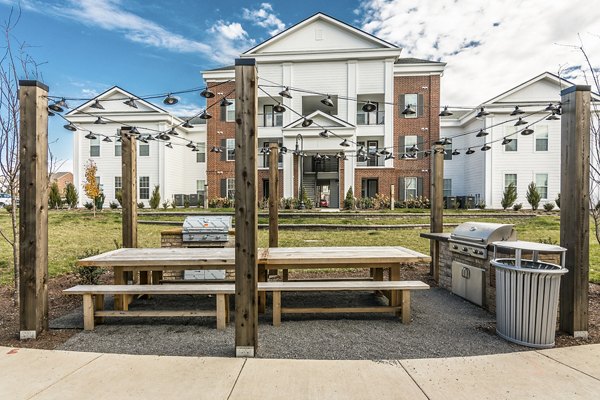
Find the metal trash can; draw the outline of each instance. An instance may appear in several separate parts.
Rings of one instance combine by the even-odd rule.
[[[546,348],[554,346],[561,276],[566,273],[567,269],[559,265],[534,260],[522,260],[515,258],[492,259],[491,264],[496,268],[496,315],[497,319],[496,330],[497,334],[507,340],[525,346],[539,348]]]

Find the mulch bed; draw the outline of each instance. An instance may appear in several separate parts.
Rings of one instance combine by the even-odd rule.
[[[19,324],[19,313],[14,304],[13,298],[14,290],[9,286],[0,286],[0,345],[10,347],[20,347],[44,349],[54,349],[64,343],[72,336],[80,332],[79,330],[69,329],[53,329],[44,333],[36,340],[28,340],[22,341],[18,340]],[[62,294],[62,290],[77,284],[77,280],[75,276],[68,274],[48,280],[50,320],[68,314],[81,306],[81,296],[66,296]],[[558,333],[556,339],[556,346],[561,347],[585,344],[600,343],[600,284],[590,284],[589,303],[589,339],[576,339],[562,333]],[[302,271],[290,271],[290,279],[307,279],[323,277],[325,273],[327,278],[343,277],[368,277],[368,270],[337,271],[337,270],[324,272],[305,270]],[[405,268],[402,273],[402,280],[421,280],[435,287],[435,284],[428,275],[428,267],[421,266]],[[113,280],[108,274],[103,277],[102,281],[107,283]],[[490,333],[495,333],[495,326],[489,326]]]

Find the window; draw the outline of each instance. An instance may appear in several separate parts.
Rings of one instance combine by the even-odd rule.
[[[416,94],[405,94],[404,97],[404,106],[402,110],[400,110],[401,113],[404,109],[410,105],[411,107],[415,112],[414,114],[400,114],[403,115],[405,119],[406,118],[417,118],[418,114],[418,109],[420,105],[418,104],[418,100],[419,96]]]
[[[121,142],[115,141],[114,152],[114,156],[117,157],[121,157],[122,155],[122,146]]]
[[[143,156],[145,157],[150,155],[149,147],[150,147],[149,143],[147,143],[139,142],[139,156]]]
[[[117,192],[122,191],[122,177],[120,176],[116,176],[114,179],[115,197],[116,197]]]
[[[140,177],[139,180],[139,198],[142,199],[146,199],[146,200],[150,198],[150,188],[149,177]]]
[[[270,151],[268,154],[266,149],[270,148],[271,144],[275,144],[275,142],[270,142],[264,141],[266,142],[259,142],[258,147],[259,147],[259,151],[258,168],[266,168],[270,167]],[[282,142],[278,141],[277,143],[279,147],[280,151],[278,153],[278,166],[281,167],[283,160],[283,154],[281,151]]]
[[[411,153],[411,149],[412,147],[417,145],[417,136],[415,135],[404,136],[404,146],[403,153]]]
[[[508,152],[512,152],[517,151],[518,147],[517,135],[515,135],[515,131],[516,133],[518,129],[518,127],[510,126],[506,126],[504,129],[506,139],[507,138],[512,139],[512,141],[504,146],[504,151]]]
[[[444,179],[443,182],[443,196],[446,197],[450,197],[452,192],[452,179]]]
[[[97,136],[95,139],[90,140],[90,157],[99,157],[100,155],[100,140]]]
[[[452,160],[453,156],[452,153],[453,149],[452,147],[452,143],[449,144],[445,145],[444,146],[444,160]]]
[[[537,187],[537,189],[540,195],[541,199],[547,199],[548,197],[548,174],[536,174],[535,177],[535,183]]]
[[[361,183],[362,183],[361,197],[365,198],[367,197],[371,197],[369,198],[375,197],[378,192],[378,179],[376,178],[363,178]]]
[[[540,126],[536,128],[535,143],[535,150],[538,151],[548,151],[548,130],[547,126]]]
[[[226,114],[225,121],[230,122],[236,121],[235,120],[235,99],[227,99],[227,100],[232,103],[226,107]]]
[[[95,177],[97,185],[100,191],[103,191],[103,187],[101,183],[101,179],[100,176],[97,176]]]
[[[226,160],[229,161],[235,161],[235,139],[226,139]]]
[[[407,199],[416,198],[418,194],[417,193],[417,178],[415,177],[406,177],[405,180],[405,199]]]
[[[263,187],[262,196],[263,200],[268,199],[269,197],[269,179],[263,179]]]
[[[515,186],[516,189],[517,185],[517,174],[505,174],[504,179],[504,185],[505,191],[511,183]]]
[[[378,141],[368,141],[367,144],[368,159],[367,160],[367,166],[378,166],[378,159],[379,161],[378,152]]]
[[[504,146],[504,150],[507,152],[516,152],[518,148],[518,140],[515,138],[511,138],[512,140]]]
[[[196,154],[196,162],[199,163],[206,162],[206,143],[202,143],[198,142],[200,143],[196,143],[196,146],[199,151]]]
[[[379,111],[379,102],[370,102],[376,107],[374,111],[370,112],[366,112],[362,110],[363,105],[364,107],[364,102],[358,100],[357,105],[357,125],[369,125],[384,124],[384,111]]]
[[[312,114],[314,111],[319,110],[326,114],[333,115],[338,115],[338,97],[333,95],[329,98],[335,106],[331,107],[320,102],[325,98],[322,96],[302,96],[302,114],[307,115]]]
[[[274,112],[273,109],[274,105],[269,104],[263,106],[263,110],[262,121],[264,127],[273,127],[282,126],[283,122],[283,114]]]
[[[227,178],[227,198],[232,199],[234,199],[235,195],[235,178]]]
[[[196,181],[197,185],[197,194],[200,196],[204,195],[205,191],[205,180],[198,180]]]

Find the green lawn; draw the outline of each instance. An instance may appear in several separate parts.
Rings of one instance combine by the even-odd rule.
[[[63,274],[71,270],[74,261],[86,251],[96,249],[103,251],[115,249],[121,242],[120,212],[100,212],[95,218],[88,212],[51,211],[49,215],[49,272],[51,276]],[[279,231],[280,246],[344,246],[367,245],[401,245],[427,254],[430,242],[418,236],[427,229],[357,230],[333,230]],[[549,240],[555,242],[559,242],[559,215],[541,215],[534,218],[500,218],[486,217],[483,212],[478,221],[509,223],[515,223],[519,239],[532,241]],[[397,216],[345,218],[332,215],[321,217],[305,217],[290,219],[281,219],[280,223],[358,224],[411,224],[428,223],[428,218],[416,215],[408,218],[404,212]],[[140,247],[160,247],[160,232],[169,227],[154,225],[140,224],[138,230]],[[10,247],[2,240],[0,246],[0,284],[8,284],[12,278],[12,255]],[[600,248],[592,235],[590,239],[590,280],[600,283]],[[182,221],[182,216],[154,217],[141,214],[139,219],[150,219]],[[0,227],[4,230],[8,230],[10,221],[8,213],[2,212],[0,216]],[[259,246],[266,246],[268,242],[268,231],[259,230]],[[444,217],[444,222],[465,222],[464,218],[454,218],[450,214]]]

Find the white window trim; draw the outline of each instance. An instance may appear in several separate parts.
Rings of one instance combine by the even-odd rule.
[[[418,196],[418,178],[416,177],[405,177],[404,190],[404,199],[407,200],[412,199],[416,199]],[[408,182],[409,178],[410,180],[414,179],[415,184],[415,188],[413,189],[408,189]],[[415,196],[409,198],[407,190],[414,190]]]
[[[404,96],[405,103],[405,107],[406,107],[410,104],[413,108],[415,112],[414,114],[408,114],[404,115],[405,118],[410,119],[415,119],[418,117],[418,113],[419,103],[418,105],[419,94],[417,93],[405,93]],[[416,96],[416,100],[414,103],[410,103],[406,101],[406,96],[408,95],[412,95]]]
[[[150,188],[150,181],[149,176],[140,176],[139,179],[139,191],[138,189],[139,199],[142,200],[149,200],[151,195]],[[148,197],[146,198],[142,198],[141,194],[142,188],[146,189],[147,187],[148,191]],[[148,180],[148,186],[142,186],[141,184],[142,178],[147,178]]]
[[[547,131],[543,133],[545,133],[546,145],[546,150],[537,150],[537,144],[538,136],[542,135],[542,132],[539,133],[537,132],[534,133],[534,137],[533,150],[536,154],[537,152],[541,153],[545,153],[549,152],[550,148],[549,147],[550,142],[549,141],[549,132]]]
[[[234,199],[235,195],[235,178],[226,178],[226,184],[227,194],[227,198],[232,199]]]
[[[504,172],[502,176],[503,178],[503,193],[506,189],[508,185],[506,185],[506,175],[515,175],[516,179],[515,180],[515,189],[517,189],[519,181],[518,174],[519,173],[513,172]]]
[[[232,104],[227,106],[225,109],[225,121],[228,122],[234,122],[235,120],[235,99],[226,99],[232,103]],[[229,118],[229,112],[232,108],[233,110],[233,117],[231,118]]]
[[[226,161],[235,161],[235,154],[231,160],[229,157],[229,150],[235,150],[235,139],[231,138],[230,139],[226,139],[226,149],[225,147],[226,155]],[[230,143],[232,144],[230,149]]]
[[[99,138],[97,138],[89,141],[89,151],[90,157],[101,157],[101,143]],[[97,147],[98,149],[98,155],[92,155],[92,149],[93,147]]]
[[[534,172],[532,181],[535,183],[538,190],[539,192],[539,187],[537,183],[537,175],[546,175],[546,187],[545,185],[546,191],[546,197],[542,197],[540,192],[540,200],[543,200],[548,201],[549,187],[549,182],[550,174],[547,172]]]
[[[139,143],[138,151],[140,157],[150,157],[151,155],[150,143],[137,142]],[[148,155],[142,155],[141,152],[141,148],[144,146],[148,148]]]
[[[418,135],[406,135],[404,136],[405,144],[403,153],[409,153],[408,149],[411,147],[412,147],[413,144],[407,145],[406,142],[406,138],[410,137],[414,137],[415,138],[414,142],[414,146],[418,144]],[[415,161],[418,159],[416,158],[407,158],[402,161]]]

